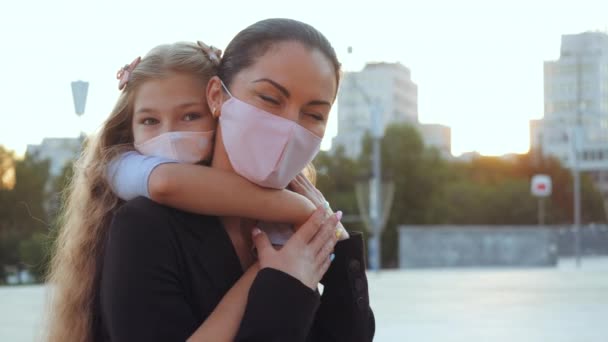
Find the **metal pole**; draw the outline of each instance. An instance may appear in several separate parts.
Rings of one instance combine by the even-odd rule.
[[[575,244],[576,264],[577,268],[580,267],[581,261],[580,231],[581,217],[581,204],[580,206],[581,196],[580,173],[579,166],[578,141],[579,129],[581,126],[581,114],[583,108],[582,97],[582,84],[581,61],[581,56],[577,55],[576,63],[577,77],[577,110],[576,114],[575,127],[572,134],[573,158],[573,169],[574,195],[574,216]]]
[[[364,90],[360,88],[353,74],[352,84],[355,89],[359,91],[367,105],[370,111],[370,119],[372,139],[372,156],[371,160],[372,176],[370,180],[369,203],[369,219],[371,227],[371,235],[368,241],[368,249],[370,265],[371,270],[379,271],[381,267],[381,234],[383,226],[382,191],[381,148],[382,137],[384,132],[382,120],[382,109],[380,105],[374,102]],[[349,46],[347,52],[352,55],[352,47]]]
[[[381,154],[382,126],[380,117],[381,113],[378,107],[373,102],[370,106],[370,115],[372,132],[372,176],[370,182],[370,221],[372,225],[372,237],[370,240],[370,263],[373,270],[378,271],[381,267],[381,247],[382,213],[382,199]]]
[[[575,244],[576,266],[580,268],[581,260],[581,242],[580,236],[581,214],[581,208],[580,203],[581,199],[580,178],[580,173],[578,169],[578,164],[577,159],[575,159],[574,174],[574,222]]]
[[[581,263],[580,238],[581,208],[580,204],[581,198],[580,173],[578,165],[577,131],[577,127],[571,129],[570,135],[569,133],[571,148],[571,152],[573,184],[573,205],[574,217],[573,221],[574,245],[574,249],[576,264],[579,268]]]
[[[544,226],[545,222],[545,202],[543,197],[539,197],[538,202],[538,222],[539,226]]]

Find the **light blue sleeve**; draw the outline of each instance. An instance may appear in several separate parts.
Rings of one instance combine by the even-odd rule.
[[[109,165],[107,171],[107,180],[113,192],[120,198],[124,200],[130,200],[139,196],[143,196],[150,198],[148,187],[148,181],[151,173],[157,166],[167,163],[176,163],[177,161],[167,158],[143,155],[135,151],[129,151],[115,158]]]

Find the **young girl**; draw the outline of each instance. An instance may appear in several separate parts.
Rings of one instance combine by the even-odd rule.
[[[247,217],[265,221],[301,224],[314,212],[315,206],[310,199],[318,203],[325,201],[303,178],[293,184],[295,188],[310,197],[309,199],[288,190],[277,190],[261,188],[234,174],[198,165],[184,164],[209,160],[215,122],[206,101],[205,92],[207,81],[215,74],[219,55],[203,44],[176,43],[157,47],[141,60],[137,59],[119,72],[121,94],[114,109],[94,141],[88,141],[85,150],[75,166],[75,175],[71,183],[50,275],[52,308],[49,336],[50,341],[91,340],[99,328],[98,317],[93,317],[99,298],[91,299],[99,284],[100,267],[109,225],[113,214],[121,203],[108,184],[109,177],[118,193],[125,191],[125,199],[139,195],[147,195],[158,202],[184,210],[204,214]],[[231,336],[238,327],[248,289],[256,270],[252,267],[233,289],[227,293],[217,309],[206,321],[225,321],[223,331],[199,329],[196,336]],[[134,148],[143,153],[157,156],[144,156],[133,153]],[[176,160],[183,163],[164,163]]]

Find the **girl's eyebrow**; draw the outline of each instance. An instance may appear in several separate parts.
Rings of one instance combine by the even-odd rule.
[[[157,112],[156,110],[149,108],[143,107],[145,108],[141,108],[136,111],[135,111],[134,115],[143,114],[153,114]]]
[[[134,112],[135,115],[140,114],[153,114],[159,112],[153,108],[143,107]],[[181,109],[197,105],[202,105],[202,103],[198,101],[189,101],[176,106],[176,108]]]

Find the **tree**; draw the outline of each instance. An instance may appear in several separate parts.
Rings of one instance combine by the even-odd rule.
[[[433,203],[439,201],[442,195],[442,191],[447,178],[445,167],[446,162],[441,158],[437,150],[425,147],[417,128],[407,124],[394,124],[387,127],[381,143],[383,177],[394,184],[394,196],[391,211],[382,235],[382,255],[383,265],[391,267],[397,265],[398,241],[398,226],[404,224],[420,224],[437,223],[439,219],[430,209]],[[369,175],[371,155],[371,139],[368,135],[364,140],[362,156],[359,161],[362,169],[367,170]]]
[[[11,189],[4,188],[0,189],[0,272],[3,280],[5,275],[3,271],[6,266],[15,266],[18,271],[22,269],[26,261],[30,264],[37,262],[32,258],[35,254],[31,249],[31,245],[26,244],[28,240],[36,241],[35,234],[46,234],[48,230],[47,216],[44,206],[46,198],[45,188],[49,175],[49,162],[38,160],[29,156],[19,160],[14,159],[12,153],[4,153],[0,152],[0,164],[7,165],[6,158],[13,158],[10,163],[14,168],[14,185]]]
[[[351,219],[349,223],[349,229],[356,230],[364,230],[363,224],[356,219],[359,212],[355,192],[355,187],[361,176],[357,162],[345,156],[344,148],[338,147],[332,155],[323,151],[318,154],[313,163],[317,171],[317,187],[324,195],[334,210],[343,210],[346,220]]]
[[[14,185],[14,160],[15,160],[13,152],[5,149],[4,147],[0,145],[0,191],[5,190],[10,190]]]
[[[405,124],[395,124],[387,127],[381,143],[383,181],[393,181],[395,194],[389,218],[382,236],[382,258],[384,266],[396,266],[398,249],[398,225],[441,224],[532,225],[537,223],[538,200],[530,194],[530,181],[534,174],[542,173],[550,175],[553,181],[553,194],[546,202],[546,224],[572,223],[572,173],[560,165],[559,160],[531,155],[521,155],[508,159],[497,157],[479,157],[467,162],[443,160],[437,150],[425,146],[416,128]],[[346,157],[342,149],[337,148],[334,154],[321,153],[315,161],[320,173],[318,187],[332,203],[336,203],[351,213],[358,213],[355,191],[357,183],[370,181],[372,139],[367,135],[363,142],[362,154],[359,160],[353,161]],[[606,221],[602,197],[588,176],[582,176],[582,223]],[[365,229],[361,224],[354,227]]]

